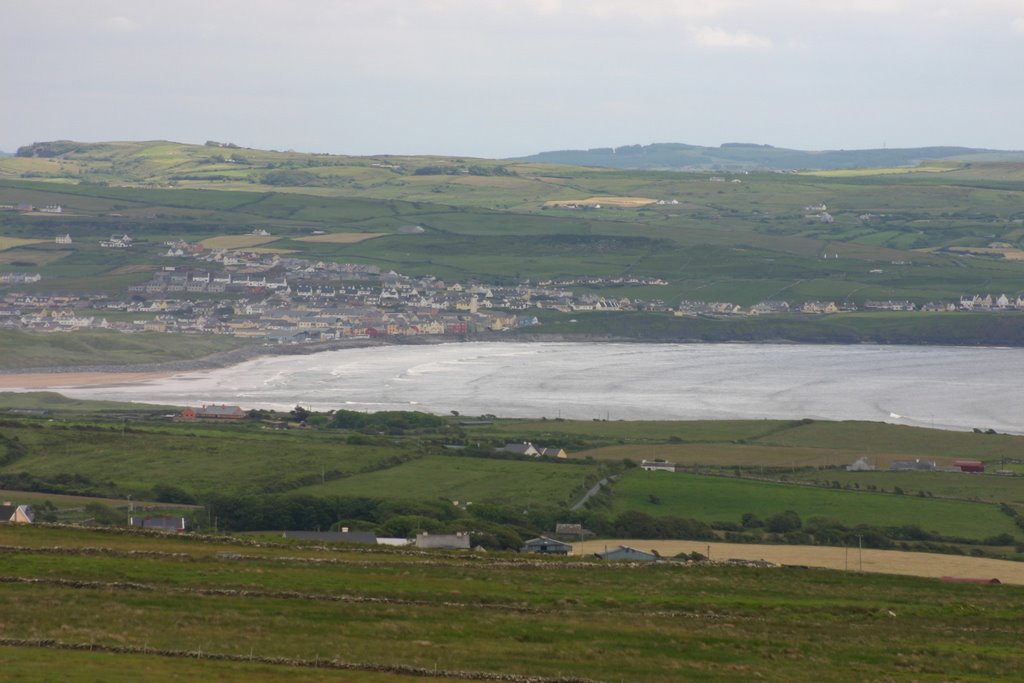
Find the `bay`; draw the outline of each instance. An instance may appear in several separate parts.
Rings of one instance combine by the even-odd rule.
[[[994,348],[748,344],[524,343],[481,342],[415,346],[402,345],[332,351],[302,356],[268,356],[227,368],[187,373],[131,385],[59,389],[73,397],[184,405],[224,403],[250,408],[290,409],[298,404],[317,410],[418,410],[440,414],[579,419],[791,419],[870,420],[959,430],[994,429],[1001,432],[1024,433],[1024,349]]]

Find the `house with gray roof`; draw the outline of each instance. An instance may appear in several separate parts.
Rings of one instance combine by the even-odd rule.
[[[655,561],[660,559],[657,554],[636,549],[629,546],[621,545],[616,548],[595,553],[598,558],[609,561]]]

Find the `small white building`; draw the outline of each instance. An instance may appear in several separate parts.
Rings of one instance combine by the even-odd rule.
[[[676,465],[670,462],[661,460],[642,460],[641,464],[641,468],[646,471],[659,471],[676,472]]]
[[[877,468],[868,461],[867,457],[860,457],[853,463],[846,466],[846,471],[875,471]]]

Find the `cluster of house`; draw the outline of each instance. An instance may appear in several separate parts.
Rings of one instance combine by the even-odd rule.
[[[0,210],[10,210],[25,213],[35,212],[51,214],[59,214],[63,212],[63,207],[58,204],[45,205],[38,207],[30,203],[22,203],[13,204],[0,204]]]
[[[789,313],[824,314],[858,310],[901,311],[981,311],[1024,310],[1024,295],[1011,298],[1005,294],[962,296],[958,302],[917,304],[907,300],[867,301],[860,305],[830,301],[810,301],[798,304],[772,299],[746,307],[729,302],[683,301],[676,307],[661,300],[603,296],[593,291],[605,287],[668,285],[661,278],[634,276],[578,276],[506,285],[447,282],[432,276],[411,277],[369,265],[316,261],[250,249],[210,249],[202,244],[176,240],[167,242],[167,256],[189,258],[208,264],[197,268],[166,266],[147,281],[129,286],[127,300],[91,296],[42,296],[10,291],[0,306],[0,327],[46,331],[98,328],[128,332],[151,331],[187,334],[216,334],[248,337],[283,343],[317,342],[354,337],[434,335],[462,336],[484,331],[503,331],[538,325],[537,317],[526,312],[536,308],[568,313],[592,311],[642,311],[688,316],[768,315]],[[0,273],[0,285],[26,285],[40,282],[39,273]],[[124,249],[132,246],[132,238],[124,233],[103,241],[103,247]],[[138,320],[108,319],[104,311],[141,313]],[[55,238],[60,245],[73,243],[69,233]],[[823,204],[804,208],[822,211]],[[582,287],[591,291],[576,292],[570,287]]]
[[[566,458],[569,456],[565,450],[559,447],[550,447],[536,446],[530,442],[510,442],[497,449],[502,452],[536,458],[543,457]]]
[[[1003,294],[994,297],[990,294],[959,297],[959,302],[929,302],[919,305],[909,300],[867,300],[859,305],[849,302],[823,301],[815,300],[792,305],[785,301],[777,300],[760,302],[748,307],[729,302],[682,301],[674,313],[678,316],[697,315],[747,315],[751,316],[795,312],[810,314],[827,314],[859,311],[901,311],[914,312],[993,311],[1024,310],[1024,295],[1018,295],[1015,299]]]
[[[100,241],[100,246],[106,248],[126,249],[131,247],[133,241],[131,237],[126,234],[120,235],[112,235],[109,239]]]
[[[950,466],[940,466],[933,460],[918,459],[909,460],[894,460],[890,462],[889,471],[933,471],[950,472],[985,473],[985,466],[982,461],[974,459],[958,459]],[[846,471],[874,471],[878,469],[867,457],[861,457],[846,467]]]

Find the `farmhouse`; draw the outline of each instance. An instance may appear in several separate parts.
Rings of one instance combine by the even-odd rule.
[[[186,531],[186,523],[185,518],[181,517],[167,516],[151,516],[141,517],[131,516],[129,519],[130,526],[153,530],[167,531],[180,533]]]
[[[533,457],[538,457],[540,453],[532,443],[526,442],[520,443],[508,443],[499,450],[509,453]]]
[[[541,537],[530,539],[524,542],[521,552],[568,555],[572,549],[571,544],[542,536]]]
[[[597,558],[609,561],[655,561],[659,559],[658,555],[652,552],[647,552],[623,545],[621,545],[616,548],[595,553]]]
[[[30,505],[15,505],[9,501],[5,501],[0,507],[0,523],[29,524],[33,523],[35,515]]]
[[[676,468],[675,464],[667,461],[659,460],[642,460],[641,464],[641,468],[646,471],[660,471],[675,472]]]
[[[245,417],[245,412],[239,406],[215,405],[206,406],[205,405],[199,408],[187,408],[180,413],[179,417],[183,419],[241,419]]]

